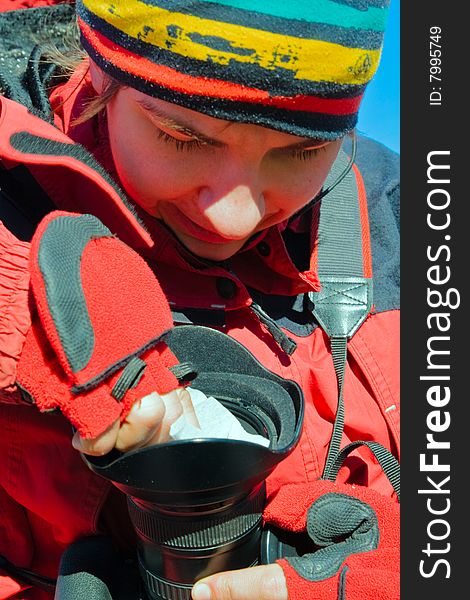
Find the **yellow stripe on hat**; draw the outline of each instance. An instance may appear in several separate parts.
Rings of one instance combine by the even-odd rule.
[[[132,39],[138,40],[184,57],[226,65],[232,62],[257,65],[268,70],[281,69],[292,72],[295,79],[301,80],[333,82],[339,84],[365,84],[372,78],[380,58],[380,50],[367,50],[347,47],[328,42],[283,35],[170,11],[135,0],[82,0],[83,5],[92,13]]]

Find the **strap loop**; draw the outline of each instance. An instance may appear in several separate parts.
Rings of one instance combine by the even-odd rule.
[[[330,468],[328,477],[322,478],[334,481],[347,456],[355,449],[361,446],[367,446],[379,463],[390,482],[397,495],[399,501],[400,499],[400,466],[397,460],[387,449],[377,442],[369,441],[356,441],[347,445],[337,454],[336,458]]]
[[[291,338],[287,336],[277,324],[256,302],[252,301],[250,308],[260,321],[260,322],[264,324],[276,342],[287,355],[291,356],[297,347],[297,343]]]
[[[135,356],[126,366],[112,389],[111,394],[116,400],[121,401],[128,390],[136,386],[139,382],[147,365],[143,360]]]
[[[198,373],[193,364],[189,362],[185,362],[183,363],[179,363],[173,366],[169,367],[169,371],[171,371],[175,376],[180,384],[184,384],[188,383],[196,378]]]
[[[322,479],[330,479],[330,472],[340,449],[344,426],[344,404],[343,393],[344,375],[346,363],[347,349],[347,337],[331,338],[331,351],[338,384],[338,401],[337,410],[324,470],[322,475]]]

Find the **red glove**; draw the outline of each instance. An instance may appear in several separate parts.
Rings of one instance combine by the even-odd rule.
[[[95,217],[55,211],[48,215],[40,224],[31,242],[30,272],[32,290],[39,318],[35,320],[27,336],[17,371],[17,383],[34,401],[41,411],[59,408],[85,438],[97,437],[120,417],[124,419],[135,400],[155,391],[162,395],[181,385],[169,368],[178,362],[163,340],[164,333],[173,327],[171,312],[165,297],[153,273],[143,259],[118,239]]]
[[[307,485],[284,485],[267,507],[264,514],[265,522],[280,528],[294,532],[307,532],[318,550],[299,557],[289,557],[277,561],[284,570],[290,600],[398,600],[400,596],[399,583],[399,505],[395,501],[367,488],[321,480]]]

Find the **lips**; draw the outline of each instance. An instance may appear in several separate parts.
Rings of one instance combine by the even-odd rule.
[[[223,237],[202,227],[185,215],[176,206],[170,205],[172,206],[167,206],[165,212],[170,217],[171,221],[167,224],[171,226],[173,222],[181,232],[194,238],[201,241],[213,244],[227,244],[237,240]]]

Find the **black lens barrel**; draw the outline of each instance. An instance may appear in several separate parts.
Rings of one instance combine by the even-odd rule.
[[[148,593],[153,600],[190,598],[190,590],[194,581],[215,572],[243,568],[257,564],[259,555],[262,513],[265,501],[265,487],[263,482],[247,496],[206,507],[195,512],[193,508],[175,511],[170,507],[159,507],[151,503],[145,503],[135,498],[128,498],[129,513],[138,537],[138,550],[141,573]]]

